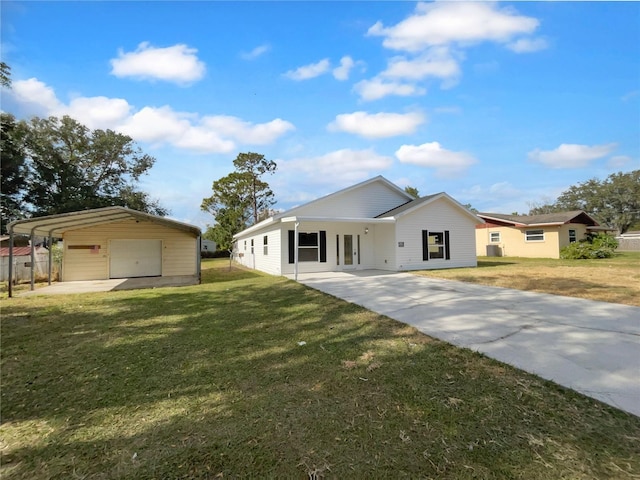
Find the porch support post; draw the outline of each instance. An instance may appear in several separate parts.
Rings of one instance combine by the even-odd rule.
[[[294,225],[294,280],[297,281],[298,279],[298,231],[299,223],[297,220]]]
[[[9,229],[9,254],[8,277],[8,297],[11,298],[12,296],[13,271],[13,252],[14,236],[13,229],[11,226]]]

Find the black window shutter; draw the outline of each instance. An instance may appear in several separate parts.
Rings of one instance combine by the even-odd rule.
[[[322,263],[326,263],[327,261],[327,254],[326,235],[326,231],[320,231],[319,245],[320,251],[320,262]]]
[[[293,230],[288,230],[288,263],[291,264],[295,262],[295,231]]]
[[[449,235],[449,231],[447,230],[446,229],[444,233],[445,239],[444,237],[445,243],[445,258],[446,260],[450,260],[450,248]]]
[[[428,261],[429,257],[428,242],[428,231],[426,230],[422,230],[422,245],[423,261]]]

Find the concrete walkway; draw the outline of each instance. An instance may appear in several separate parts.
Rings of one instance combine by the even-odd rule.
[[[406,273],[393,273],[372,270],[349,273],[299,274],[299,282],[415,327],[427,335],[483,353],[493,358],[553,381],[640,417],[640,308],[587,300],[422,277]]]
[[[198,284],[198,276],[187,275],[187,276],[147,277],[80,281],[58,282],[46,286],[27,291],[17,292],[15,296],[47,295],[70,294],[124,290],[142,289],[175,286],[182,286]]]

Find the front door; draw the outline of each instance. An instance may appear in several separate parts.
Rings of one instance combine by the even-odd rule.
[[[354,242],[354,236],[350,234],[345,234],[347,235],[343,235],[344,259],[344,269],[354,269],[357,262],[357,254],[358,256],[357,246]]]

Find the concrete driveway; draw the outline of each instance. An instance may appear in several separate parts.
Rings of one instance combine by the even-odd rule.
[[[392,273],[372,270],[346,273],[299,274],[299,282],[415,327],[427,335],[473,350],[560,384],[640,417],[640,308],[616,304],[428,278],[405,273]]]

